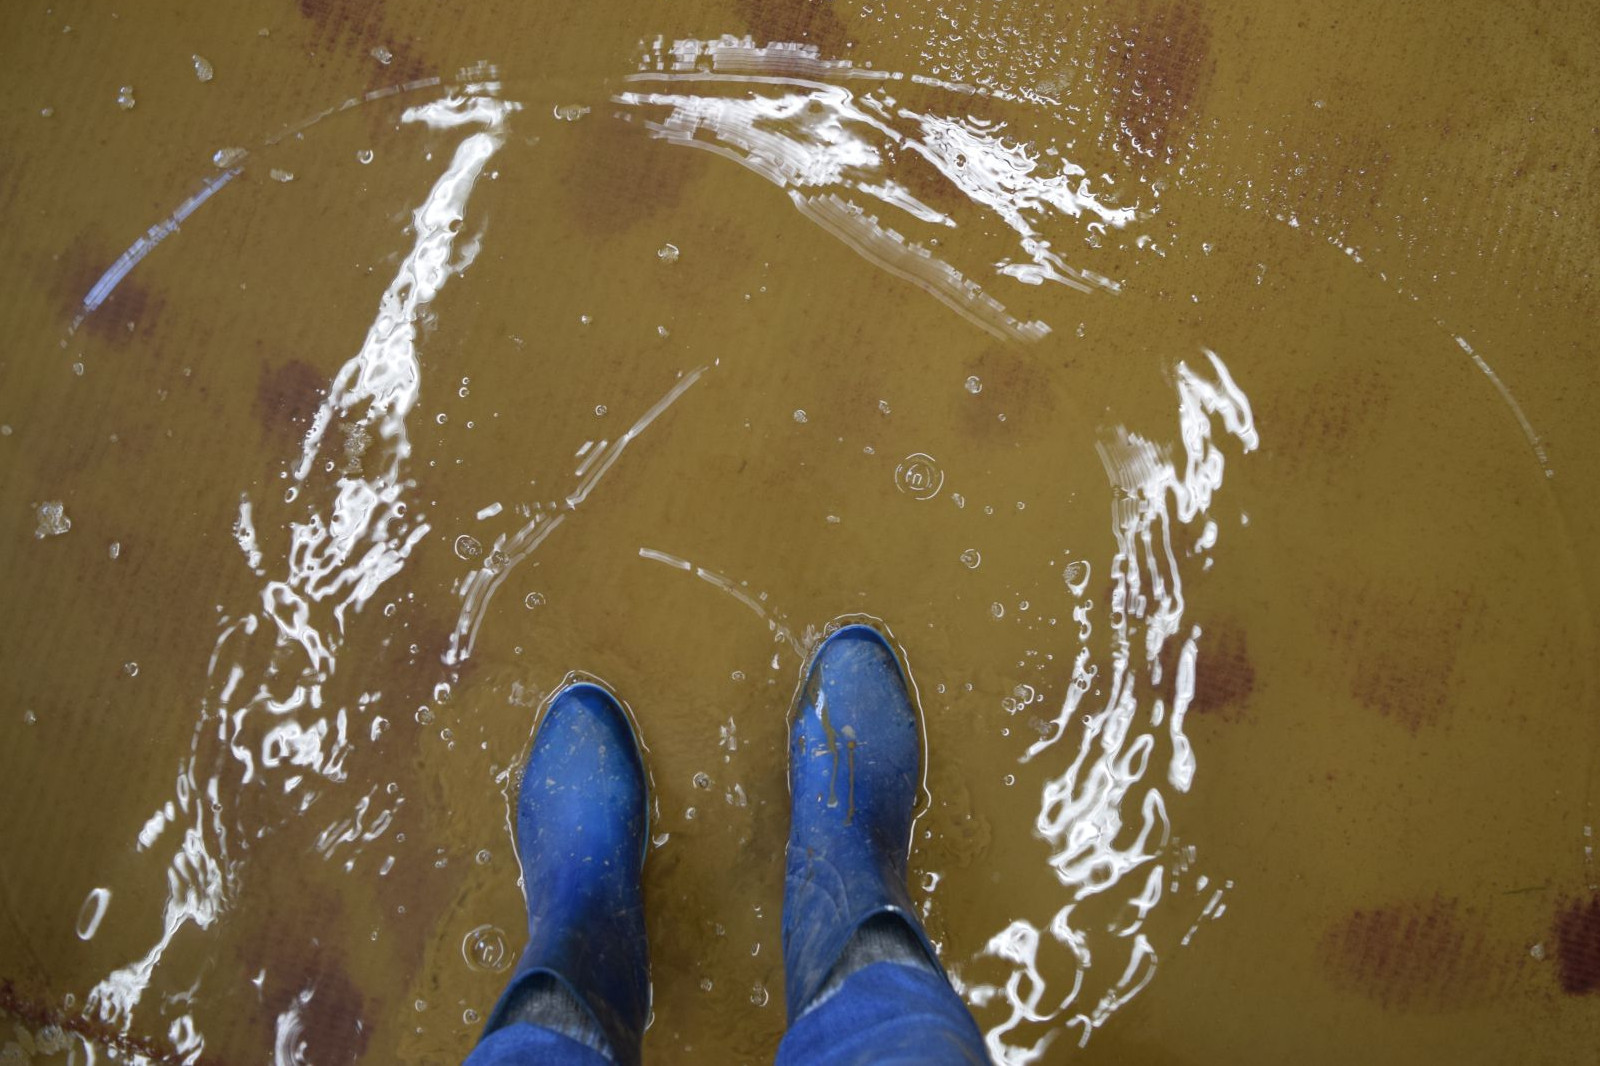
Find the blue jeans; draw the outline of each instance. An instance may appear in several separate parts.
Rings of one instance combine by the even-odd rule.
[[[976,1066],[989,1063],[981,1034],[966,1007],[941,975],[932,969],[878,961],[847,977],[836,993],[800,1017],[786,1033],[776,1056],[777,1066]],[[552,1066],[610,1066],[608,1059],[588,1046],[550,1029],[519,1022],[494,1031],[475,1048],[463,1066],[523,1066],[537,1063]]]

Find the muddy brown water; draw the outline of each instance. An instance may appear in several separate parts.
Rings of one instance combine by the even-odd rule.
[[[524,921],[506,802],[542,700],[573,670],[613,685],[640,721],[657,802],[646,882],[656,1008],[645,1048],[650,1062],[767,1062],[782,1032],[781,901],[785,719],[807,648],[837,619],[881,619],[909,664],[927,725],[927,795],[910,858],[915,899],[1000,1062],[1584,1062],[1600,1047],[1600,873],[1595,860],[1597,523],[1596,28],[1580,7],[1210,4],[590,4],[257,3],[120,9],[55,0],[1,10],[0,244],[0,581],[0,1050],[17,1061],[444,1062],[467,1052],[519,946]]]

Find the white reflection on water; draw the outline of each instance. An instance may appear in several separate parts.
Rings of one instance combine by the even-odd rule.
[[[1145,215],[1137,205],[1114,205],[1114,191],[1097,189],[1085,170],[1053,146],[1037,147],[1002,122],[973,117],[958,105],[978,91],[922,77],[859,68],[847,61],[822,59],[814,47],[787,43],[756,47],[751,39],[726,36],[716,40],[657,41],[629,82],[640,87],[617,94],[615,101],[640,115],[651,136],[730,159],[783,188],[801,213],[876,265],[929,293],[973,324],[1002,339],[1035,340],[1051,331],[1043,320],[1021,321],[966,271],[949,261],[944,245],[947,231],[961,229],[974,239],[997,222],[1015,236],[984,269],[1036,286],[1049,281],[1082,292],[1119,289],[1116,280],[1068,262],[1050,235],[1063,233],[1078,240],[1124,229]],[[912,105],[910,98],[928,96],[956,114]],[[919,241],[901,231],[913,228],[925,234]],[[914,187],[910,179],[916,170],[927,174]]]
[[[1194,873],[1196,850],[1175,835],[1169,797],[1189,791],[1196,775],[1196,759],[1183,725],[1192,698],[1202,632],[1186,624],[1182,558],[1203,556],[1215,542],[1216,530],[1207,513],[1224,477],[1223,435],[1233,438],[1246,453],[1259,445],[1249,401],[1215,354],[1208,351],[1209,377],[1180,362],[1176,369],[1179,440],[1170,446],[1122,428],[1099,448],[1112,488],[1112,529],[1117,549],[1110,561],[1111,598],[1102,613],[1110,635],[1108,664],[1095,662],[1087,642],[1093,630],[1089,612],[1075,613],[1083,637],[1066,694],[1052,730],[1029,748],[1024,760],[1044,757],[1069,736],[1078,742],[1068,764],[1044,785],[1035,829],[1054,851],[1049,862],[1067,900],[1053,915],[1016,919],[992,938],[982,953],[1009,970],[1002,983],[972,983],[964,991],[975,1005],[1002,999],[1010,1016],[986,1034],[990,1052],[999,1063],[1036,1062],[1065,1026],[1078,1027],[1083,1042],[1152,980],[1162,952],[1188,943],[1200,921],[1218,916],[1228,880],[1198,903],[1211,881]],[[1145,928],[1149,916],[1162,905],[1195,916],[1188,932],[1159,943]],[[1053,983],[1047,973],[1071,969],[1071,981]],[[1065,955],[1042,967],[1041,950]],[[1108,926],[1100,914],[1108,904],[1118,916]],[[1075,913],[1086,904],[1096,907],[1093,918]],[[1176,655],[1165,654],[1170,641],[1178,644]],[[1162,663],[1176,662],[1168,677]]]
[[[240,814],[228,807],[252,781],[285,793],[301,789],[300,812],[317,797],[311,782],[343,783],[354,718],[363,717],[372,693],[338,707],[324,687],[335,674],[347,624],[403,566],[429,525],[408,507],[406,466],[411,450],[405,421],[419,394],[418,329],[442,286],[466,264],[456,258],[456,241],[472,187],[504,140],[504,118],[519,106],[496,98],[491,83],[405,110],[401,120],[439,130],[473,127],[410,220],[416,239],[380,300],[378,313],[359,351],[338,372],[306,438],[298,464],[285,472],[284,504],[327,490],[322,480],[309,480],[330,427],[338,422],[347,434],[376,444],[332,482],[332,498],[301,501],[297,516],[287,519],[289,546],[255,606],[222,617],[207,673],[213,691],[204,699],[193,745],[180,767],[175,799],[156,812],[139,833],[139,851],[151,850],[169,827],[182,826],[183,837],[167,871],[168,891],[159,939],[142,958],[108,975],[88,994],[93,1014],[126,1030],[158,964],[177,933],[187,925],[209,928],[231,903],[242,860],[229,848],[230,825],[239,832]],[[345,840],[371,839],[385,829],[394,808],[372,811],[377,788],[356,800],[352,817],[336,819],[316,842],[326,856]],[[265,573],[251,501],[244,500],[233,532],[252,572]],[[184,1043],[193,1050],[204,1045],[198,1033],[184,1032]]]

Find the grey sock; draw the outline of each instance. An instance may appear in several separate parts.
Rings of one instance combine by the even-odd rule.
[[[555,978],[547,974],[538,974],[521,987],[504,1015],[504,1023],[523,1022],[552,1030],[577,1041],[605,1056],[608,1060],[615,1061],[603,1032],[591,1014],[568,989]]]
[[[855,931],[815,997],[801,1013],[807,1013],[823,1003],[838,991],[848,977],[874,963],[888,961],[937,973],[939,968],[929,957],[921,942],[901,916],[886,912],[869,919]]]

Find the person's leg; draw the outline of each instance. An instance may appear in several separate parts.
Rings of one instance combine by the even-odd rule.
[[[552,700],[533,744],[518,796],[517,839],[529,914],[529,944],[467,1062],[471,1066],[539,1062],[575,1066],[636,1065],[650,999],[640,880],[647,836],[645,781],[639,749],[627,716],[613,698],[597,685],[581,683],[566,687]]]
[[[779,1065],[883,1063],[965,1064],[987,1062],[982,1035],[946,977],[911,904],[905,881],[912,818],[921,771],[921,737],[916,713],[894,654],[882,637],[868,626],[849,626],[830,636],[814,657],[791,724],[790,769],[792,804],[783,922],[789,1028],[777,1055]]]

